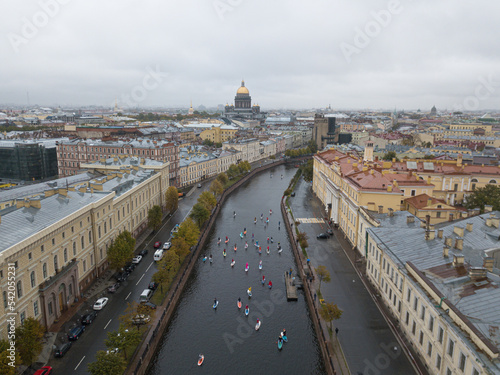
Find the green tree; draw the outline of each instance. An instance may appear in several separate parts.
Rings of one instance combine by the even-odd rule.
[[[321,284],[323,281],[327,283],[331,281],[330,275],[328,271],[324,265],[321,265],[314,269],[318,277],[320,282],[319,287],[319,291],[321,291]]]
[[[197,243],[200,234],[200,230],[194,221],[190,218],[186,218],[180,225],[179,230],[176,237],[180,238],[184,238],[189,247],[193,246]]]
[[[125,325],[120,324],[118,331],[112,331],[107,333],[107,338],[105,342],[106,347],[110,350],[118,349],[118,351],[123,353],[124,358],[127,359],[126,349],[129,347],[136,346],[140,343],[141,337],[139,333],[135,330],[131,330],[127,329]]]
[[[314,140],[310,140],[307,147],[308,149],[308,153],[316,153],[318,151],[318,147],[315,141]]]
[[[162,211],[160,206],[156,205],[155,205],[150,209],[148,211],[148,227],[149,227],[155,231],[156,231],[161,227],[162,221]]]
[[[216,179],[211,183],[210,187],[210,191],[215,195],[213,196],[217,196],[221,195],[224,189],[222,183],[217,179]]]
[[[132,237],[131,233],[127,231],[124,231],[117,236],[108,249],[107,253],[109,265],[112,269],[119,270],[125,266],[125,264],[131,260],[133,256],[135,245],[136,240]]]
[[[193,207],[191,212],[190,217],[197,224],[200,229],[206,221],[207,221],[210,216],[210,212],[207,209],[204,204],[200,203],[196,203]]]
[[[216,198],[215,197],[212,193],[208,191],[203,191],[200,195],[197,202],[203,204],[208,211],[212,211],[212,209],[216,206],[217,202]]]
[[[14,354],[14,358],[11,357],[11,353],[9,352],[10,346],[9,342],[6,340],[0,340],[0,374],[7,375],[13,375],[17,374],[17,368],[21,365],[21,361],[17,352]]]
[[[160,267],[159,265],[158,270],[158,271],[154,273],[152,277],[152,281],[159,284],[162,295],[163,293],[163,285],[166,284],[170,283],[171,279],[170,280],[170,275],[168,271],[165,267]]]
[[[30,367],[40,354],[43,347],[42,341],[45,331],[45,329],[38,320],[30,317],[25,319],[22,325],[17,327],[15,330],[16,340],[16,349],[23,364]]]
[[[240,170],[237,165],[233,164],[231,164],[226,172],[229,178],[233,178],[238,176],[240,174]]]
[[[214,142],[208,139],[205,139],[202,144],[207,146],[211,146],[210,147],[214,145]]]
[[[222,148],[222,143],[220,142],[218,142],[214,144],[214,147],[217,148]]]
[[[389,151],[383,155],[382,158],[384,160],[392,161],[392,159],[396,159],[397,161],[397,154],[393,151]]]
[[[178,192],[177,188],[173,186],[170,186],[167,190],[165,194],[166,208],[170,214],[171,213],[174,212],[178,207],[178,198],[179,200]]]
[[[467,209],[480,208],[482,213],[484,210],[484,205],[491,205],[494,211],[500,210],[500,186],[491,184],[487,184],[485,187],[481,187],[476,189],[470,194],[466,197],[466,201],[465,206]]]
[[[187,242],[185,238],[181,237],[178,237],[173,239],[172,244],[173,251],[178,257],[177,263],[181,263],[190,252],[190,249],[192,245],[190,246]],[[193,225],[196,226],[196,224]]]
[[[142,325],[147,325],[151,324],[154,316],[155,310],[151,309],[147,306],[143,304],[135,302],[127,303],[127,307],[125,310],[125,314],[120,316],[119,319],[126,328],[132,328],[136,326],[138,331]],[[149,321],[145,320],[143,322],[138,324],[137,315],[149,316],[150,317]]]
[[[106,353],[106,351],[98,351],[96,354],[96,361],[89,364],[88,369],[91,375],[122,375],[126,369],[127,363],[122,356],[118,353]]]
[[[216,179],[224,186],[228,183],[228,175],[227,177],[226,173],[223,172],[219,174]]]
[[[313,177],[313,160],[311,159],[309,160],[308,160],[306,164],[301,166],[300,168],[302,171],[302,173],[304,180],[309,182],[312,181]]]
[[[434,159],[435,157],[435,155],[431,154],[427,155],[426,155],[422,158],[425,159]]]
[[[339,309],[337,305],[332,303],[326,303],[322,305],[319,312],[322,319],[329,323],[330,327],[330,332],[332,329],[332,322],[333,320],[337,320],[341,318],[343,311]]]

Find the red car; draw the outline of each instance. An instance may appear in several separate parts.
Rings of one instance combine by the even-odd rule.
[[[52,373],[52,367],[48,366],[45,366],[35,372],[34,375],[48,375]]]
[[[162,244],[159,240],[158,242],[155,242],[154,247],[156,249],[157,249],[161,248]]]

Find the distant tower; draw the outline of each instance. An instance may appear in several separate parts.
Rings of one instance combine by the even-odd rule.
[[[373,160],[373,143],[372,141],[368,141],[367,143],[366,141],[365,147],[363,160],[366,161],[372,162]]]
[[[116,113],[118,113],[118,109],[117,98],[115,98],[115,102],[114,111]]]
[[[435,106],[433,106],[430,113],[432,117],[433,116],[436,116],[437,112],[437,110]]]
[[[192,99],[191,102],[190,107],[188,111],[188,115],[192,115],[194,114],[194,110],[192,104]]]

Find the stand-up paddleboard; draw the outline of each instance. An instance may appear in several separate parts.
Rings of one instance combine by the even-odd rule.
[[[203,364],[204,360],[204,356],[205,355],[201,354],[199,356],[198,362],[198,366],[201,366]]]
[[[251,289],[248,289],[247,292],[248,296],[251,297],[252,295]]]
[[[235,263],[234,259],[231,263],[231,267],[234,267]]]
[[[202,260],[204,263],[207,259],[207,258],[205,255]]]
[[[238,308],[241,309],[242,305],[241,301],[238,301],[237,304]]]
[[[226,251],[224,248],[223,255],[225,258],[226,256]]]
[[[213,307],[215,310],[218,306],[219,302],[218,299],[215,303],[214,301]]]
[[[245,308],[245,315],[248,316],[249,314],[249,308]]]
[[[245,272],[248,272],[249,268],[248,264],[245,268]]]
[[[260,261],[259,264],[259,270],[262,270],[263,266],[262,265],[262,261]]]
[[[283,340],[278,340],[278,349],[281,350],[283,345]]]
[[[256,323],[255,330],[257,331],[259,330],[261,325],[261,321],[259,320],[257,320],[257,325]]]

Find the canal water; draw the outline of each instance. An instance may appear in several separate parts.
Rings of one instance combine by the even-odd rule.
[[[287,302],[284,280],[285,271],[296,267],[279,206],[281,197],[297,169],[281,166],[256,176],[233,193],[227,200],[220,213],[209,240],[199,258],[173,317],[163,336],[156,355],[153,359],[148,374],[217,374],[325,374],[324,366],[317,340],[303,293],[299,291],[298,301]],[[287,331],[288,341],[279,352],[276,340],[283,329]],[[252,240],[252,233],[263,249],[260,255]],[[200,352],[206,358],[200,368],[197,363]],[[201,261],[203,257],[212,254],[213,263]],[[248,303],[250,313],[248,318],[243,310]],[[240,233],[247,228],[247,236],[241,240]],[[237,306],[238,296],[244,304],[240,310]],[[254,330],[258,318],[261,322],[260,330]],[[279,255],[277,248],[278,241],[284,249]],[[217,309],[212,308],[215,297],[219,302]],[[248,297],[247,290],[252,287],[252,298]],[[267,243],[267,237],[273,237],[274,243]],[[261,285],[262,276],[266,277],[266,285]],[[222,239],[220,246],[216,245],[218,236]],[[224,245],[225,236],[229,236],[229,243]],[[268,280],[272,280],[272,289],[268,288]],[[229,266],[233,258],[236,262],[234,267]],[[243,248],[246,240],[249,245],[248,249]],[[245,273],[245,266],[248,261],[249,270]],[[222,256],[224,247],[228,256]],[[267,217],[270,224],[264,226]],[[258,266],[262,259],[262,271]],[[237,251],[232,250],[236,243]],[[270,254],[266,251],[269,244]],[[260,220],[261,213],[265,218]],[[253,223],[257,216],[257,224]]]

